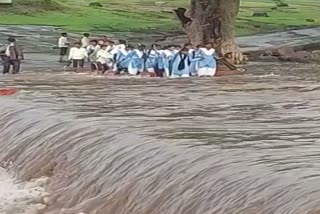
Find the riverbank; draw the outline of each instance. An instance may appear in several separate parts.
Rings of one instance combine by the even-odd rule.
[[[0,24],[15,25],[46,25],[58,27],[68,31],[77,32],[87,31],[136,32],[151,33],[160,32],[167,35],[177,35],[182,33],[182,30],[172,11],[175,7],[188,7],[188,2],[183,0],[161,1],[148,0],[142,1],[132,1],[126,0],[119,2],[116,0],[100,0],[101,7],[89,7],[87,1],[61,0],[16,0],[14,6],[1,6],[0,11]],[[274,1],[252,0],[242,1],[236,25],[236,34],[239,36],[281,31],[291,28],[303,28],[320,25],[320,19],[318,19],[318,9],[320,6],[320,2],[315,0],[286,0],[287,7],[277,5]],[[253,17],[253,13],[266,13],[269,17]]]

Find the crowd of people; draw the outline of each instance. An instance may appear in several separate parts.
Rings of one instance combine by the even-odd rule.
[[[125,40],[113,41],[104,36],[98,39],[90,39],[90,35],[86,33],[81,39],[71,44],[67,33],[62,33],[59,39],[58,46],[60,50],[60,57],[59,62],[66,63],[65,68],[69,67],[78,72],[83,71],[86,63],[90,65],[91,71],[101,74],[109,73],[118,74],[126,73],[133,76],[141,74],[147,73],[153,76],[174,78],[196,76],[214,76],[217,69],[217,59],[219,59],[212,44],[210,43],[193,47],[190,43],[183,46],[175,45],[170,45],[163,47],[155,43],[149,48],[141,44],[135,46],[128,44]],[[25,58],[21,47],[16,42],[15,38],[10,37],[7,44],[0,48],[0,56],[3,66],[3,73],[9,73],[11,69],[13,74],[19,73],[21,61]]]
[[[71,45],[69,41],[67,33],[62,33],[59,39],[58,46],[60,50],[60,62],[67,62],[67,67],[71,66],[74,71],[79,72],[83,71],[86,62],[90,63],[91,72],[96,72],[103,74],[110,72],[117,74],[126,73],[133,76],[146,72],[153,74],[159,77],[167,77],[174,78],[196,76],[214,76],[217,68],[217,61],[218,57],[212,44],[210,43],[193,47],[190,43],[183,46],[175,45],[170,45],[163,47],[155,43],[149,48],[141,44],[134,46],[129,44],[124,40],[120,40],[116,43],[106,37],[98,39],[90,39],[90,35],[86,33],[82,38],[78,41]]]

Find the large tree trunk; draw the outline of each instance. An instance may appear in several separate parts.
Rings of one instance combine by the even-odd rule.
[[[197,45],[203,44],[207,42],[212,42],[215,48],[220,55],[229,58],[234,64],[240,64],[244,62],[244,57],[234,41],[234,28],[236,17],[238,13],[240,4],[240,0],[191,0],[191,4],[190,9],[179,8],[175,11],[192,44]]]

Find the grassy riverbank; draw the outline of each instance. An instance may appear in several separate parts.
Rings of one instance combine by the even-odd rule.
[[[98,0],[104,7],[89,7],[87,0],[14,0],[14,6],[0,6],[0,24],[44,25],[49,25],[58,26],[70,31],[124,31],[145,32],[149,31],[156,32],[177,32],[181,31],[179,24],[171,12],[173,8],[188,6],[188,0],[166,0],[162,1],[152,0]],[[277,31],[295,27],[299,28],[320,25],[320,20],[318,8],[320,8],[320,0],[283,0],[289,7],[282,7],[276,6],[275,0],[242,0],[242,4],[236,26],[237,35],[244,35]],[[253,17],[252,14],[256,12],[267,12],[270,17]]]

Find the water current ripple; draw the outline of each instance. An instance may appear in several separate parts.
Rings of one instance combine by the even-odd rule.
[[[0,98],[0,161],[4,167],[14,171],[21,180],[28,180],[45,176],[49,176],[47,208],[43,213],[54,214],[75,214],[82,212],[93,214],[256,214],[315,214],[320,212],[320,143],[320,110],[318,66],[298,64],[285,67],[270,64],[251,68],[255,71],[240,75],[213,79],[164,80],[158,79],[109,79],[91,76],[62,73],[29,72],[16,76],[1,76],[0,87],[16,87],[20,90],[16,96]],[[314,71],[309,77],[303,70]]]

